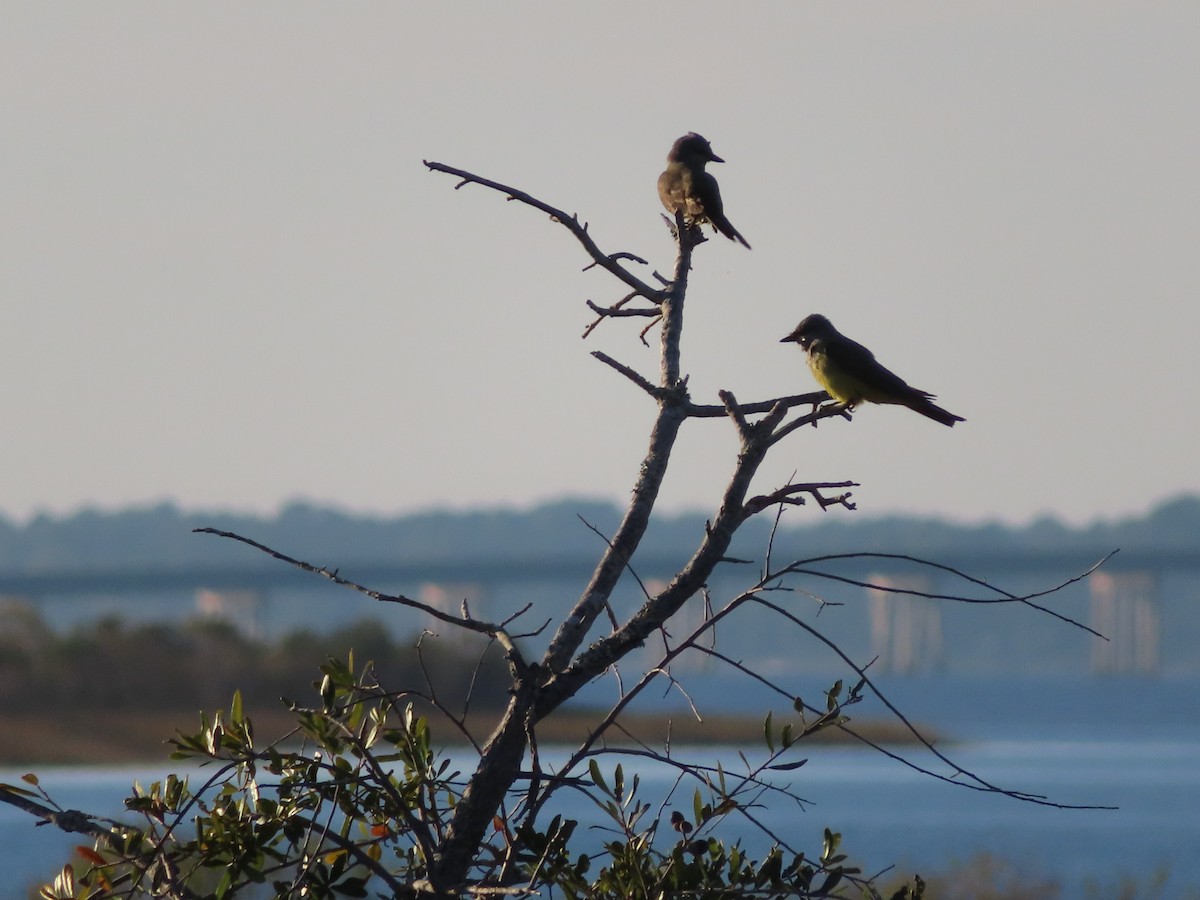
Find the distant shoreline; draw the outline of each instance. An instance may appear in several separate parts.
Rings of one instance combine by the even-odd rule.
[[[97,765],[167,762],[173,748],[167,741],[179,732],[199,731],[200,712],[173,710],[148,712],[123,710],[108,712],[27,712],[6,714],[0,734],[0,766]],[[621,728],[611,727],[604,738],[609,745],[627,745],[640,741],[653,748],[661,748],[669,737],[671,745],[728,745],[763,746],[765,709],[761,715],[712,715],[699,722],[688,713],[626,715],[621,718]],[[541,744],[577,745],[603,715],[597,710],[556,713],[538,726],[537,737]],[[294,716],[283,708],[249,712],[260,746],[288,734],[295,726]],[[915,738],[899,723],[856,720],[850,726],[874,743],[911,744]],[[466,746],[466,740],[454,726],[433,721],[434,745],[450,748]],[[860,742],[833,727],[805,738],[807,746],[818,744],[854,745]],[[473,715],[470,725],[478,741],[485,739],[498,712]],[[776,731],[785,719],[776,712]],[[937,736],[923,730],[930,739]]]

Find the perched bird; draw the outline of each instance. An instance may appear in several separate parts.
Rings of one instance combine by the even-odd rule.
[[[805,351],[808,364],[815,378],[832,397],[850,410],[864,401],[905,406],[948,427],[966,419],[950,413],[931,402],[936,396],[913,387],[879,363],[868,349],[840,333],[824,315],[812,314],[803,319],[793,332],[780,342],[795,342]]]
[[[690,132],[675,141],[667,158],[668,165],[658,178],[659,196],[665,208],[673,215],[680,210],[691,223],[710,222],[716,230],[731,240],[737,240],[749,250],[750,245],[732,225],[723,213],[723,205],[716,179],[704,170],[707,162],[725,162],[713,153],[709,142],[699,134]]]

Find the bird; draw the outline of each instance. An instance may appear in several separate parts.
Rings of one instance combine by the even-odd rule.
[[[882,404],[902,405],[947,426],[966,420],[934,404],[935,395],[913,387],[878,362],[870,350],[838,332],[828,318],[820,314],[810,314],[780,342],[796,342],[804,352],[814,377],[831,396],[849,410],[866,401]]]
[[[714,153],[708,140],[693,131],[675,140],[667,158],[667,166],[658,179],[659,196],[666,210],[673,215],[680,211],[693,224],[708,222],[720,233],[750,249],[750,245],[728,220],[723,211],[723,204],[716,179],[704,170],[707,162],[725,162]]]

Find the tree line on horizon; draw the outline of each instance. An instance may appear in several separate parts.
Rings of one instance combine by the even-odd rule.
[[[209,526],[228,531],[253,531],[266,543],[301,558],[312,557],[331,565],[362,560],[430,562],[504,559],[509,561],[588,558],[601,544],[596,532],[612,534],[622,513],[616,504],[594,499],[566,498],[523,509],[437,510],[386,517],[352,513],[307,502],[290,503],[274,516],[186,511],[172,503],[110,511],[89,509],[62,516],[39,515],[20,525],[0,515],[0,570],[16,572],[64,568],[170,567],[252,560],[242,549],[192,533],[192,528]],[[887,547],[890,552],[936,554],[979,549],[1044,552],[1082,550],[1104,553],[1119,546],[1125,555],[1142,548],[1200,550],[1200,494],[1182,494],[1159,503],[1144,515],[1074,527],[1048,516],[1018,527],[995,523],[964,525],[942,519],[912,516],[807,518],[804,524],[791,525],[785,517],[775,544],[786,550],[794,546],[808,553],[869,551]],[[642,549],[647,556],[675,557],[689,548],[705,525],[702,513],[681,513],[653,522]],[[735,548],[748,553],[759,550],[768,538],[770,522],[747,522]]]
[[[414,635],[398,638],[377,619],[362,619],[325,634],[300,629],[271,640],[256,639],[219,620],[196,619],[182,623],[128,622],[112,617],[59,633],[32,608],[0,604],[7,625],[0,635],[0,707],[8,712],[163,711],[214,709],[226,706],[235,691],[240,692],[248,710],[281,709],[281,698],[307,699],[313,690],[316,661],[353,656],[385,683],[412,685],[416,690],[433,681],[445,702],[460,706],[470,694],[477,705],[490,710],[501,707],[506,699],[502,653],[482,640],[452,641]],[[415,693],[413,699],[424,710],[427,706]]]

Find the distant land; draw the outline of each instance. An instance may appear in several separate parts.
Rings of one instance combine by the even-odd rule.
[[[1042,727],[1195,727],[1196,706],[1178,700],[1192,695],[1200,670],[1200,495],[1180,495],[1140,515],[1073,528],[1048,517],[1017,527],[998,524],[968,525],[917,517],[870,518],[848,510],[789,509],[772,547],[775,567],[828,554],[906,554],[959,568],[981,580],[966,582],[945,570],[878,558],[805,565],[721,625],[715,639],[727,658],[748,661],[807,696],[848,675],[845,657],[867,664],[912,715],[961,735],[975,733],[998,716]],[[295,570],[239,543],[191,531],[200,526],[232,531],[371,587],[456,611],[465,599],[475,615],[498,622],[529,606],[522,645],[539,655],[553,631],[537,631],[544,621],[557,621],[580,596],[604,543],[623,511],[612,503],[570,497],[524,509],[425,512],[391,517],[359,515],[306,503],[293,503],[272,517],[185,510],[170,504],[112,512],[86,511],[62,517],[42,516],[20,525],[0,519],[0,603],[9,603],[8,636],[32,621],[66,642],[114,627],[187,629],[209,617],[224,618],[246,637],[271,643],[301,633],[319,642],[358,622],[402,640],[440,627],[424,613],[372,601]],[[656,520],[631,565],[637,576],[619,583],[610,606],[620,620],[688,560],[704,532],[704,515],[677,515]],[[766,708],[779,698],[697,654],[678,660],[674,670],[714,714]],[[758,579],[774,516],[769,511],[746,524],[730,554],[755,564],[719,566],[705,597],[720,606]],[[1050,613],[1005,604],[980,605],[1001,590],[1035,597]],[[613,685],[601,679],[579,698],[584,706],[607,707]],[[676,632],[695,626],[707,607],[694,599],[680,612]],[[932,594],[936,599],[909,598],[867,590],[864,581]],[[654,665],[662,652],[657,639],[634,653],[630,666]],[[1108,554],[1120,549],[1097,575],[1076,580]],[[770,601],[800,618],[787,622],[765,605]],[[878,704],[858,711],[865,719],[887,716]],[[1070,622],[1100,630],[1105,640]]]
[[[594,559],[602,546],[600,534],[612,535],[623,512],[613,503],[569,497],[522,510],[433,511],[386,517],[356,514],[302,502],[289,504],[273,517],[184,510],[171,503],[114,511],[87,510],[64,516],[39,515],[22,525],[0,516],[0,572],[12,573],[139,568],[166,569],[242,561],[259,563],[252,550],[211,536],[192,534],[192,528],[208,526],[240,533],[288,554],[330,567],[366,560],[387,560],[395,564],[505,561],[509,563]],[[1103,554],[1120,547],[1123,555],[1131,553],[1200,554],[1200,495],[1188,494],[1164,501],[1145,514],[1073,528],[1049,516],[1023,526],[957,524],[938,519],[907,517],[867,518],[843,509],[792,511],[785,515],[776,542],[776,558],[857,552],[905,553],[943,560],[986,553],[1008,555]],[[681,514],[656,520],[640,550],[643,558],[679,564],[686,560],[703,533],[703,514]],[[767,511],[743,527],[733,553],[761,560],[773,517]]]

